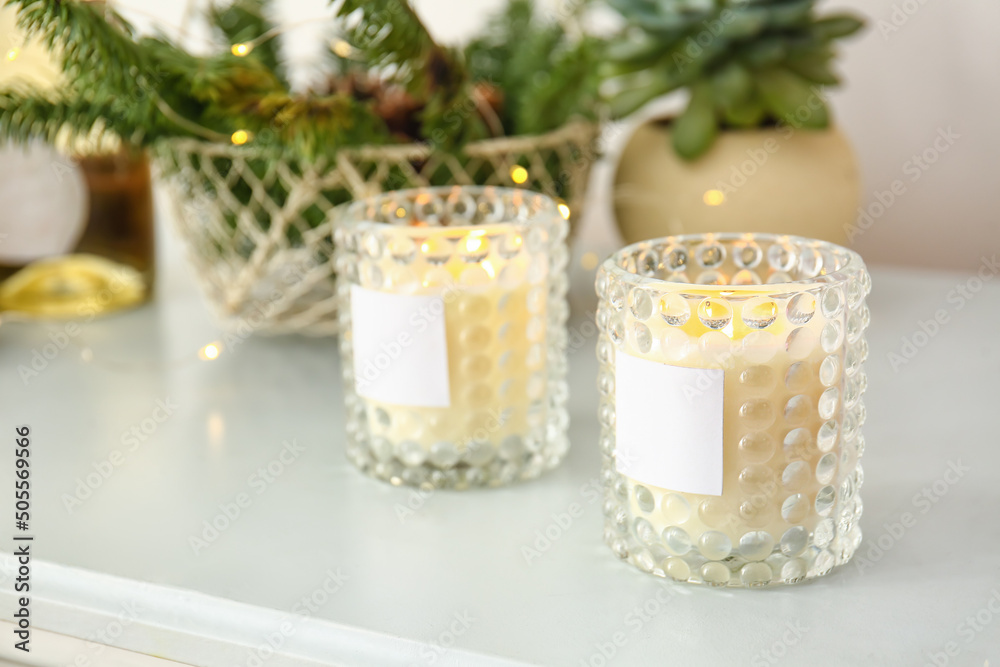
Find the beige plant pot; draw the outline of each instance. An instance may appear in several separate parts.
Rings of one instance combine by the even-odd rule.
[[[684,161],[672,150],[670,121],[654,120],[639,126],[624,148],[615,176],[614,205],[619,227],[627,243],[673,234],[712,232],[765,232],[799,235],[847,245],[847,228],[855,222],[860,201],[859,171],[851,146],[843,134],[835,127],[825,131],[767,128],[745,131],[724,131],[706,154],[693,162]]]

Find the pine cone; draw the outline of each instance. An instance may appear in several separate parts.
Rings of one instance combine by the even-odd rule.
[[[419,114],[424,108],[423,104],[400,87],[379,87],[375,95],[375,111],[385,122],[390,131],[399,138],[406,141],[411,141],[419,138],[420,126]]]

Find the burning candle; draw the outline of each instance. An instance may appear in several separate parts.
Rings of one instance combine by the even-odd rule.
[[[601,406],[606,518],[605,540],[618,556],[655,575],[711,585],[752,586],[796,582],[824,574],[849,560],[860,542],[862,425],[868,310],[864,302],[871,283],[858,254],[827,243],[786,236],[721,234],[671,237],[629,246],[605,261],[597,280]]]
[[[568,449],[565,368],[566,277],[568,224],[555,200],[528,191],[496,188],[452,187],[394,192],[350,204],[340,213],[336,236],[341,347],[348,419],[348,456],[361,469],[383,480],[430,488],[461,488],[497,485],[534,477],[559,463]]]

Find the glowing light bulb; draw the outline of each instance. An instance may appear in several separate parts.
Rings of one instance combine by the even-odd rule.
[[[12,48],[7,52],[6,57],[8,61],[13,61],[18,57],[20,53],[20,49],[16,48]]]
[[[199,358],[208,361],[217,359],[220,354],[220,349],[217,344],[211,343],[204,346],[199,352]]]
[[[519,166],[515,166],[511,168],[510,173],[511,180],[516,184],[524,184],[528,179],[529,174],[526,168]]]
[[[232,45],[231,49],[231,53],[235,56],[239,57],[243,57],[249,54],[253,50],[253,46],[248,43],[238,43]]]
[[[712,189],[704,192],[703,199],[704,203],[709,206],[718,206],[724,203],[726,198],[725,194],[721,191],[716,189]]]
[[[351,56],[354,50],[352,46],[349,43],[342,39],[336,39],[331,44],[331,49],[333,53],[342,58],[347,58]]]
[[[558,209],[563,218],[567,220],[570,218],[571,212],[570,207],[564,203],[558,204]]]
[[[250,134],[245,130],[236,130],[231,136],[231,140],[234,145],[242,145],[246,143],[250,138]]]

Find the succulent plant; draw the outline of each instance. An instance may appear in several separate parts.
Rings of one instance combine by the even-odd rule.
[[[676,152],[685,159],[695,159],[710,148],[721,128],[750,128],[782,122],[800,128],[821,129],[829,126],[829,112],[820,90],[824,87],[840,83],[832,68],[834,41],[858,31],[864,22],[848,14],[816,16],[814,0],[607,0],[626,21],[624,32],[610,47],[607,76],[615,90],[611,100],[612,114],[622,118],[656,97],[681,88],[689,88],[691,95],[687,108],[675,121],[671,138]]]

